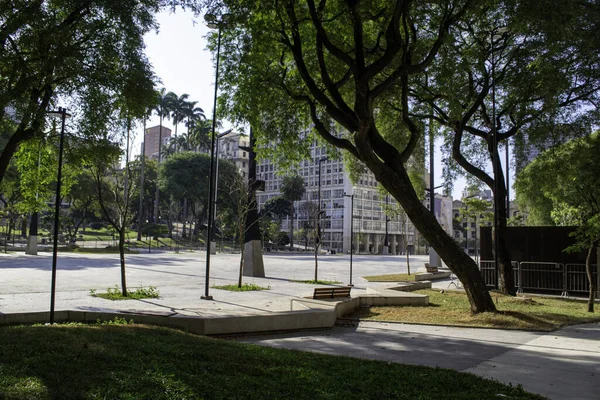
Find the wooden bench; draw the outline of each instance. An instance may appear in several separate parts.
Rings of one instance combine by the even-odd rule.
[[[345,297],[350,297],[351,287],[332,287],[328,288],[315,288],[314,290],[313,299],[325,299]]]
[[[438,267],[431,267],[429,263],[425,263],[426,272],[429,273],[434,273],[438,272]]]

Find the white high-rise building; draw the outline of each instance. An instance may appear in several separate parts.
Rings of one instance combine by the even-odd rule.
[[[306,192],[302,199],[295,204],[294,229],[294,243],[296,247],[313,247],[317,221],[319,190],[319,167],[320,165],[321,233],[321,246],[325,250],[348,253],[350,249],[351,220],[353,219],[354,248],[356,252],[378,254],[385,253],[386,219],[389,246],[387,250],[390,254],[401,254],[407,250],[414,252],[416,241],[415,229],[408,219],[403,217],[403,213],[390,217],[385,215],[386,200],[390,207],[397,203],[390,195],[387,199],[379,195],[377,188],[378,184],[373,174],[368,171],[353,186],[346,171],[341,157],[332,157],[326,153],[326,149],[315,142],[311,147],[311,159],[303,161],[295,172],[304,179]],[[260,210],[268,200],[281,195],[282,176],[278,175],[277,167],[268,160],[263,160],[257,164],[257,177],[265,181],[265,191],[256,193]],[[450,198],[449,211],[445,209],[442,214],[449,217],[449,221],[442,224],[452,232],[451,214],[452,202]],[[281,226],[282,231],[289,232],[291,222],[289,218]],[[351,210],[352,194],[354,195],[354,218]],[[329,158],[320,162],[325,157]],[[406,245],[403,238],[407,239]]]

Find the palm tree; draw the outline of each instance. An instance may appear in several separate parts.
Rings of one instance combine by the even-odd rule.
[[[195,106],[196,102],[188,103],[189,107],[186,111],[187,120],[186,125],[188,129],[187,136],[188,143],[188,147],[190,150],[195,147],[191,144],[194,142],[193,136],[194,137],[197,126],[201,125],[203,126],[206,120],[204,112],[201,108]]]
[[[184,140],[183,136],[179,142],[181,146],[185,142],[185,148],[189,151],[193,148],[192,143],[192,133],[197,125],[202,123],[206,119],[202,108],[194,106],[198,103],[196,102],[186,102],[186,106],[184,109],[184,114],[187,119],[186,126],[189,129]],[[188,212],[188,205],[187,198],[184,198],[183,211],[182,237],[186,238],[186,224]]]
[[[187,137],[181,135],[172,139],[175,143],[176,150],[179,152],[180,151],[189,151],[190,149],[188,145],[188,142]]]
[[[177,151],[178,144],[176,138],[171,138],[167,144],[162,145],[160,149],[161,157],[162,159],[166,159],[170,156],[176,153]]]
[[[173,105],[178,98],[176,94],[172,92],[167,93],[165,88],[161,88],[157,95],[157,104],[154,110],[160,119],[159,126],[159,143],[158,162],[160,165],[161,159],[161,153],[160,149],[162,145],[162,128],[163,118],[170,118],[171,112]],[[154,209],[154,215],[155,223],[159,222],[158,221],[158,214],[160,191],[157,184],[156,191],[156,195]]]
[[[283,177],[281,189],[282,197],[286,200],[290,202],[290,216],[291,220],[290,229],[290,249],[293,250],[293,240],[294,218],[294,201],[297,201],[301,199],[305,192],[304,180],[301,176],[297,175],[288,175]]]
[[[200,149],[210,149],[210,142],[211,144],[210,136],[212,125],[211,120],[204,119],[196,122],[189,134],[191,147],[196,151]]]
[[[188,110],[191,103],[195,104],[197,102],[188,102],[189,94],[183,94],[180,96],[172,99],[171,110],[171,116],[174,126],[174,136],[177,136],[178,126],[179,123],[183,122],[187,115]]]

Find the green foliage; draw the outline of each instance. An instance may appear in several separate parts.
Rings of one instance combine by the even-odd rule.
[[[98,319],[96,322],[97,325],[129,325],[134,324],[133,318],[128,321],[126,318],[113,317],[115,318],[112,320],[102,320]]]
[[[146,288],[142,287],[138,287],[135,291],[127,291],[127,296],[123,296],[121,289],[115,284],[114,288],[107,288],[106,293],[99,293],[93,289],[90,290],[90,296],[97,297],[109,300],[122,300],[137,299],[154,298],[158,298],[160,293],[155,286],[150,286]]]
[[[529,222],[535,224],[578,225],[590,219],[600,211],[599,203],[600,199],[600,188],[597,177],[600,172],[600,139],[598,133],[588,137],[575,140],[548,150],[541,154],[518,175],[515,185],[517,192],[517,201],[530,215]]]
[[[281,189],[282,197],[289,202],[299,201],[306,192],[304,180],[300,175],[294,174],[296,175],[285,175],[282,180]]]
[[[270,199],[265,203],[261,211],[262,215],[269,216],[272,218],[276,218],[280,221],[286,217],[290,215],[290,211],[291,203],[290,201],[278,196]]]
[[[160,167],[159,172],[159,186],[166,195],[178,200],[183,200],[185,197],[193,203],[200,204],[202,209],[206,208],[208,197],[208,177],[210,169],[210,156],[202,153],[182,152],[169,157]],[[235,198],[232,197],[233,193],[227,189],[234,186],[233,182],[239,174],[235,165],[231,161],[225,160],[219,160],[218,193],[217,198],[221,208],[234,208]]]
[[[224,290],[238,292],[255,291],[270,290],[271,288],[270,286],[266,287],[263,287],[253,283],[245,283],[240,287],[237,285],[230,284],[230,285],[213,286],[211,287],[215,289]]]
[[[465,207],[460,209],[460,213],[459,220],[474,221],[480,225],[491,224],[493,221],[493,207],[492,202],[475,197],[465,198],[462,201]]]
[[[93,1],[62,1],[12,2],[0,4],[0,18],[3,22],[0,43],[3,55],[0,62],[0,121],[5,122],[7,108],[15,111],[16,129],[0,154],[0,179],[2,179],[9,161],[22,142],[46,136],[44,125],[48,119],[46,112],[48,108],[55,108],[58,102],[66,102],[74,117],[67,128],[86,138],[108,138],[115,121],[130,121],[145,114],[145,109],[153,103],[155,78],[148,60],[144,54],[143,36],[158,27],[154,16],[161,8],[178,5],[187,7],[191,4],[195,7],[197,2],[165,2],[161,0],[137,0],[121,3],[110,0]]]

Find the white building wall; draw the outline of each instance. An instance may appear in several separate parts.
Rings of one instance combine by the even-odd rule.
[[[331,157],[321,163],[321,202],[323,214],[321,221],[321,244],[323,249],[346,253],[350,252],[350,226],[352,218],[351,198],[343,196],[354,194],[354,251],[374,253],[382,253],[385,234],[386,216],[383,209],[385,198],[380,198],[377,188],[377,182],[372,173],[367,173],[353,186],[340,158]],[[309,216],[307,211],[310,207],[317,208],[318,188],[318,160],[325,156],[325,147],[313,145],[311,149],[311,159],[303,161],[294,172],[303,177],[305,182],[306,192],[302,200],[296,202],[295,208],[297,215],[294,228],[294,245],[299,246],[304,245],[304,241],[297,233],[306,225],[314,229],[316,217],[314,212]],[[265,181],[265,192],[256,194],[260,210],[269,199],[280,196],[281,179],[276,167],[267,160],[262,160],[257,166],[257,176]],[[388,223],[388,232],[391,251],[402,252],[400,235],[408,235],[408,244],[414,244],[414,227],[409,223],[408,232],[403,232],[399,217],[392,217]],[[290,232],[290,220],[284,220],[280,230]],[[308,245],[312,248],[314,244],[311,239]],[[390,197],[390,204],[396,201]],[[312,207],[306,204],[313,203]]]

